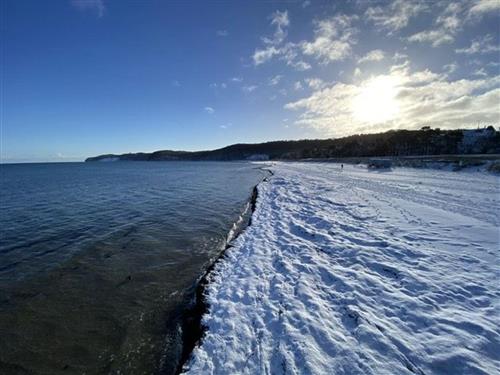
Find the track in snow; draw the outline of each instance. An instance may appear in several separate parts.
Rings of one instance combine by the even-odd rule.
[[[204,320],[208,330],[200,348],[195,349],[187,373],[200,374],[494,374],[499,372],[500,334],[498,327],[500,178],[483,173],[402,169],[386,172],[369,171],[361,167],[347,166],[342,172],[337,164],[303,163],[277,163],[272,168],[275,175],[259,186],[259,196],[251,225],[236,241],[223,260],[216,265],[207,294],[210,309]]]

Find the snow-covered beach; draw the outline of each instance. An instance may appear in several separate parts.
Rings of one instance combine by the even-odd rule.
[[[391,171],[372,171],[360,166],[345,166],[343,171],[337,163],[277,163],[270,168],[275,174],[258,186],[258,199],[251,225],[237,239],[212,271],[206,293],[209,310],[202,320],[208,329],[200,347],[196,348],[184,370],[193,374],[493,374],[499,372],[500,334],[499,327],[499,243],[500,177],[480,172],[458,172],[398,168]]]

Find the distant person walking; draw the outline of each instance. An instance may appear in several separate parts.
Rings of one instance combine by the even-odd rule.
[[[343,169],[343,164],[341,164],[341,172]]]

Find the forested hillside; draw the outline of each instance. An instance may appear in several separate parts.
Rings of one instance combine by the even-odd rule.
[[[131,160],[142,161],[186,160],[197,161],[264,160],[282,159],[293,160],[308,158],[395,156],[468,154],[500,154],[500,132],[490,126],[486,128],[470,130],[443,130],[426,127],[419,130],[393,130],[383,133],[354,135],[342,138],[334,139],[303,140],[293,141],[278,141],[255,144],[235,144],[219,149],[208,151],[199,151],[193,152],[164,150],[151,153],[134,153],[117,155],[109,154],[89,158],[85,161],[127,161]]]

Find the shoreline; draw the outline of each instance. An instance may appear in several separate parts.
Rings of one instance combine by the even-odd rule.
[[[237,230],[232,238],[228,237],[228,241],[223,249],[214,259],[196,284],[194,295],[194,303],[185,310],[182,314],[181,332],[182,338],[182,342],[181,355],[175,371],[176,375],[183,373],[184,366],[190,361],[193,351],[201,342],[205,333],[208,328],[202,322],[203,316],[207,313],[210,306],[206,300],[206,289],[210,281],[210,276],[216,266],[226,255],[227,250],[233,247],[232,242],[238,238],[252,223],[252,217],[255,210],[258,197],[258,186],[263,182],[267,181],[268,176],[265,176],[258,184],[253,187],[251,196],[247,203],[250,210],[246,225],[241,226],[240,230]],[[267,169],[259,168],[271,176],[275,173]],[[244,221],[247,208],[242,212],[242,219]],[[234,224],[228,233],[234,232]]]

